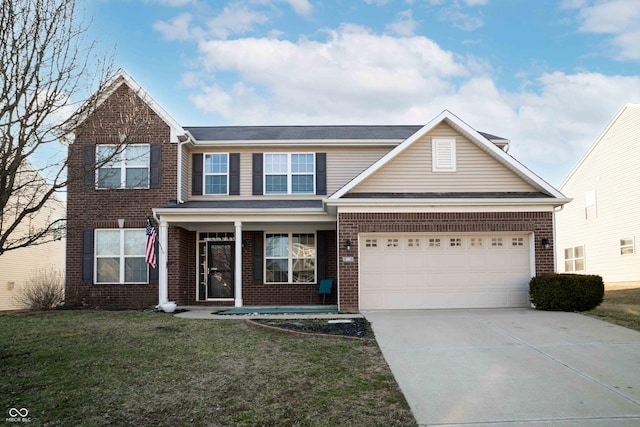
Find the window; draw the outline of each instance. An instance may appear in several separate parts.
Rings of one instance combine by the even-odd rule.
[[[584,271],[585,269],[584,250],[584,246],[577,246],[575,247],[565,248],[564,252],[565,262],[565,272],[573,272]]]
[[[412,248],[419,248],[421,247],[420,240],[419,238],[408,238],[407,241],[407,247]]]
[[[265,283],[312,283],[316,281],[315,275],[316,255],[315,233],[267,233],[265,236],[265,252],[266,274]]]
[[[512,246],[517,247],[519,246],[520,247],[524,246],[524,238],[522,237],[513,237],[512,240]]]
[[[95,231],[95,283],[113,283],[118,284],[141,283],[148,283],[148,270],[145,258],[146,229],[102,229]]]
[[[439,247],[441,246],[441,242],[440,238],[429,238],[429,247]]]
[[[397,238],[388,238],[387,241],[386,247],[389,248],[391,247],[396,248],[399,246],[399,242]]]
[[[368,247],[377,248],[378,246],[378,244],[377,239],[366,239],[365,242],[365,247],[370,248]]]
[[[491,240],[491,247],[502,247],[503,245],[503,238],[501,237],[492,237]]]
[[[456,172],[456,140],[453,138],[432,138],[432,172]]]
[[[314,181],[315,177],[315,155],[312,153],[266,153],[264,158],[265,194],[313,194],[315,185]]]
[[[228,194],[228,154],[205,154],[204,159],[204,194],[215,194],[224,195]]]
[[[634,242],[634,237],[627,237],[629,238],[624,238],[620,239],[620,255],[630,255],[635,253]]]
[[[97,175],[97,188],[101,189],[122,188],[149,188],[150,144],[136,144],[123,147],[114,145],[98,145],[96,149],[97,165],[103,164],[98,168]]]
[[[586,192],[585,193],[585,219],[592,219],[597,217],[596,198],[596,190],[591,190]]]
[[[462,239],[460,238],[450,238],[449,241],[449,246],[452,247],[461,247],[462,245]]]

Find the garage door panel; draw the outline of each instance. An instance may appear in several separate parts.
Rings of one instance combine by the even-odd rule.
[[[400,235],[362,235],[361,239],[378,240],[378,248],[363,248],[360,255],[360,309],[445,308],[519,307],[528,306],[528,285],[530,273],[529,235],[484,235],[440,235],[434,234]]]

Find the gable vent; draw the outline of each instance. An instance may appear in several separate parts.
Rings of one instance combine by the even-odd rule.
[[[433,172],[456,172],[456,142],[454,138],[432,138],[432,167]]]

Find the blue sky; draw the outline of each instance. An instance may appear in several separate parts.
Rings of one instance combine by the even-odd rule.
[[[624,103],[640,103],[640,3],[636,0],[252,0],[223,1],[177,0],[99,0],[86,2],[87,13],[93,16],[90,33],[106,49],[116,46],[115,66],[125,68],[181,125],[346,124],[424,124],[446,108],[478,130],[511,139],[510,154],[552,184],[558,186]]]

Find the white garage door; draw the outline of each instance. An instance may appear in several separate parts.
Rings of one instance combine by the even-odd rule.
[[[525,307],[529,305],[528,285],[531,275],[530,238],[528,234],[493,234],[489,235],[473,234],[395,234],[361,234],[359,238],[359,273],[360,309],[484,308],[505,307]]]

